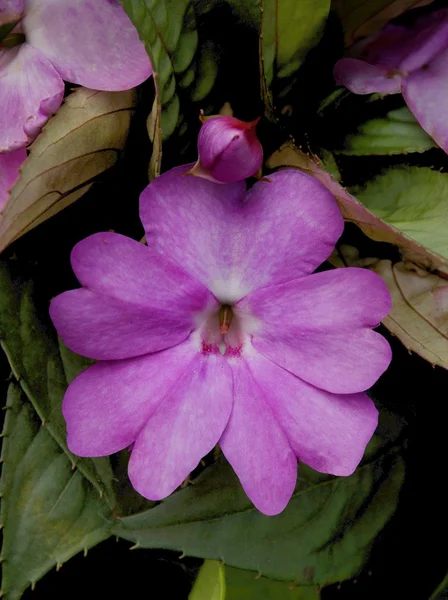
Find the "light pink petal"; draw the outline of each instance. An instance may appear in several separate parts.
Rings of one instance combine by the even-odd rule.
[[[104,232],[91,235],[78,243],[73,249],[71,255],[72,268],[81,284],[92,291],[135,305],[153,309],[170,307],[174,311],[183,315],[203,311],[206,305],[213,300],[212,294],[199,282],[174,263],[152,251],[146,246],[128,237],[112,232]]]
[[[253,332],[253,344],[258,350],[272,361],[317,387],[336,393],[356,393],[372,386],[389,365],[391,358],[390,346],[382,336],[370,329],[378,325],[382,318],[387,315],[391,307],[390,295],[383,281],[374,273],[363,269],[347,268],[315,274],[303,279],[290,282],[281,286],[267,287],[252,294],[238,304],[238,312],[248,313],[258,320]]]
[[[9,197],[9,193],[19,176],[19,171],[21,166],[26,158],[27,154],[25,149],[21,149],[14,152],[4,154],[0,154],[0,211],[3,209],[7,202]]]
[[[146,308],[92,292],[83,288],[65,292],[54,298],[50,306],[50,316],[57,331],[64,342],[72,351],[96,360],[115,360],[138,356],[168,348],[185,340],[194,328],[192,314],[178,313],[174,307],[167,306],[163,308],[152,309],[150,305]]]
[[[385,95],[398,93],[401,91],[402,75],[397,71],[389,67],[370,64],[362,60],[350,58],[343,58],[337,62],[332,73],[337,84],[345,87],[355,94],[364,94],[379,93]]]
[[[68,438],[68,446],[73,453],[82,456],[103,456],[111,454],[129,446],[135,439],[161,401],[177,385],[177,381],[190,366],[195,358],[189,342],[165,351],[128,360],[97,363],[83,372],[69,385],[64,398],[62,409],[67,424]]]
[[[203,169],[207,170],[215,180],[224,183],[229,183],[253,176],[261,167],[263,156],[262,147],[256,135],[255,128],[258,121],[247,123],[228,116],[218,116],[207,120],[201,128],[198,138],[198,150],[200,163]]]
[[[388,367],[392,358],[390,346],[383,336],[372,330],[361,329],[350,331],[340,331],[324,333],[306,332],[297,337],[283,335],[273,338],[268,335],[253,338],[253,346],[269,359],[315,386],[333,393],[350,394],[366,390],[372,386]]]
[[[6,50],[0,50],[0,153],[17,150],[25,146],[36,137],[49,118],[61,104],[64,93],[64,83],[54,68],[41,52],[25,44]]]
[[[246,493],[258,510],[267,515],[274,515],[283,511],[290,499],[294,490],[297,474],[297,461],[285,434],[275,418],[264,391],[260,388],[245,360],[237,359],[231,364],[234,380],[234,404],[230,420],[219,443],[224,454],[237,474]]]
[[[248,313],[260,320],[260,324],[255,337],[266,334],[281,337],[290,333],[300,336],[304,332],[314,333],[319,332],[348,331],[361,327],[375,328],[391,310],[391,298],[387,287],[381,277],[370,270],[350,267],[321,272],[280,285],[263,288],[252,293],[235,306],[238,313]]]
[[[423,68],[413,72],[404,80],[402,94],[408,106],[422,127],[437,143],[448,154],[448,48]]]
[[[269,404],[275,417],[283,429],[298,459],[320,472],[343,476],[352,474],[362,458],[366,446],[376,429],[378,418],[378,412],[369,397],[363,393],[344,395],[335,395],[312,386],[274,364],[256,352],[248,355],[248,363],[253,376]]]
[[[129,465],[129,476],[133,485],[138,492],[149,499],[158,500],[167,496],[175,490],[198,464],[201,459],[216,445],[228,421],[232,408],[233,394],[232,370],[219,352],[205,355],[192,350],[193,360],[178,379],[174,387],[150,417],[145,427],[138,436],[133,449]],[[171,365],[164,365],[165,370]]]
[[[216,299],[204,286],[160,255],[155,255],[144,245],[116,233],[97,233],[78,243],[72,251],[72,263],[75,273],[85,288],[66,292],[56,297],[50,305],[50,315],[59,334],[69,348],[78,353],[99,360],[123,359],[165,349],[186,339],[195,326],[198,314],[217,304]]]
[[[135,28],[127,16],[122,6],[115,0],[26,0],[26,13],[23,24],[28,43],[42,51],[64,80],[98,90],[118,91],[132,88],[141,83],[151,75],[152,70],[148,56]]]
[[[141,196],[140,203],[141,218],[146,230],[148,245],[171,259],[207,286],[221,302],[235,302],[251,291],[260,287],[284,282],[311,272],[328,257],[343,229],[343,220],[333,196],[313,177],[295,170],[285,170],[271,175],[268,181],[259,181],[244,198],[244,183],[237,183],[224,186],[183,174],[189,166],[174,169],[164,174],[148,186]]]
[[[23,11],[23,0],[0,0],[0,26],[5,25],[3,24],[13,23],[19,19]]]

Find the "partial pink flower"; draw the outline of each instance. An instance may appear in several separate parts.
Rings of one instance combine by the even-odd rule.
[[[150,61],[136,30],[117,0],[9,0],[5,12],[0,12],[0,20],[21,21],[11,35],[23,34],[25,42],[11,48],[7,37],[0,44],[0,153],[16,150],[23,147],[34,139],[48,119],[61,104],[64,94],[64,80],[98,90],[116,91],[129,89],[143,82],[152,72]]]
[[[338,61],[334,69],[334,76],[337,83],[346,87],[355,94],[368,94],[376,92],[383,94],[402,93],[406,103],[422,127],[437,143],[442,149],[448,152],[448,106],[446,99],[448,92],[448,9],[443,9],[417,19],[412,27],[389,25],[374,37],[369,39],[362,45],[359,58],[345,58]]]
[[[50,306],[51,317],[64,342],[74,351],[100,361],[79,375],[68,388],[63,403],[70,451],[82,456],[104,456],[133,445],[128,472],[133,486],[144,496],[158,501],[173,492],[211,449],[218,443],[255,506],[266,515],[279,514],[286,506],[296,485],[297,459],[320,471],[337,475],[350,475],[358,465],[377,424],[377,410],[365,392],[388,367],[392,351],[384,338],[372,330],[390,310],[390,297],[384,282],[373,272],[355,268],[312,273],[329,256],[343,229],[343,220],[333,195],[313,177],[293,169],[277,172],[247,191],[244,182],[222,185],[185,175],[189,165],[168,171],[149,185],[141,195],[140,214],[146,233],[148,247],[116,233],[98,233],[76,244],[71,256],[73,269],[83,287],[57,296]]]
[[[200,131],[198,139],[198,151],[199,159],[191,171],[192,175],[205,178],[218,183],[230,183],[243,180],[256,174],[260,169],[263,158],[263,149],[256,135],[256,127],[259,119],[251,122],[245,122],[229,116],[216,116],[206,119]]]
[[[0,214],[7,202],[9,197],[9,193],[19,176],[20,168],[25,160],[27,155],[25,148],[17,151],[5,154],[0,154]]]

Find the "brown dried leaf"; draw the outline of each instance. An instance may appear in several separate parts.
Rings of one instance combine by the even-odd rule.
[[[391,312],[382,322],[410,351],[415,352],[434,365],[448,369],[448,281],[434,275],[420,273],[407,269],[402,262],[394,265],[388,260],[381,260],[374,264],[371,268],[381,276],[386,283],[391,294],[393,303]]]
[[[448,260],[442,256],[419,244],[402,233],[394,227],[386,223],[370,211],[344,188],[332,178],[330,174],[319,167],[319,159],[309,156],[288,142],[270,156],[266,163],[270,169],[293,167],[301,169],[312,174],[332,192],[336,199],[345,220],[354,223],[361,228],[363,232],[373,240],[397,245],[405,258],[426,270],[439,272],[448,275]]]
[[[113,92],[103,92],[78,87],[66,100],[55,116],[51,119],[31,147],[29,155],[22,167],[20,176],[0,217],[0,251],[25,233],[71,204],[87,191],[97,177],[113,166],[125,143],[135,102],[135,91]]]

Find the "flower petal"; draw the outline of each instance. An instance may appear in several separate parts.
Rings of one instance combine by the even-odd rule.
[[[62,409],[67,424],[68,438],[67,443],[72,452],[80,456],[105,456],[121,450],[133,443],[151,415],[159,404],[177,383],[178,379],[193,361],[194,355],[188,342],[165,351],[127,360],[97,363],[83,372],[69,385],[64,398]]]
[[[20,168],[27,156],[27,153],[25,149],[21,149],[14,152],[4,154],[0,154],[0,211],[3,209],[7,202],[9,197],[9,193],[19,176],[19,172]]]
[[[3,24],[13,23],[19,19],[23,11],[23,0],[1,0],[0,11],[0,26],[5,25]]]
[[[219,443],[224,454],[237,474],[246,493],[258,510],[268,515],[275,515],[284,510],[293,493],[297,476],[297,461],[284,432],[274,417],[264,392],[258,385],[245,360],[235,359],[231,364],[234,380],[234,405],[229,422]]]
[[[153,309],[170,307],[175,311],[183,314],[202,311],[207,304],[213,300],[212,294],[199,282],[175,264],[153,252],[146,246],[128,237],[113,232],[104,232],[91,235],[78,243],[73,249],[71,255],[72,268],[81,284],[92,291],[130,303]]]
[[[158,500],[167,496],[179,486],[200,461],[217,443],[228,421],[232,408],[232,396],[233,386],[231,369],[219,352],[205,355],[191,349],[193,360],[180,376],[174,387],[150,417],[146,425],[137,438],[132,453],[129,465],[129,476],[133,485],[138,492],[149,499]]]
[[[448,106],[446,100],[448,93],[448,48],[442,53],[422,68],[410,74],[403,82],[403,96],[408,106],[422,127],[437,143],[448,154]]]
[[[0,153],[17,150],[25,146],[36,137],[49,118],[59,107],[62,101],[64,93],[64,83],[54,68],[41,52],[25,44],[6,50],[0,50]]]
[[[371,331],[391,309],[390,295],[383,281],[374,273],[363,269],[347,268],[315,274],[303,279],[290,282],[281,286],[267,287],[252,294],[237,305],[238,312],[248,313],[257,319],[253,334],[253,345],[269,359],[310,383],[333,393],[355,393],[370,388],[391,362],[391,352],[388,342],[378,333]]]
[[[129,89],[141,83],[151,75],[152,70],[148,56],[135,28],[127,16],[122,6],[115,0],[28,0],[23,24],[28,43],[42,51],[64,80],[98,90],[116,91]]]
[[[69,348],[78,353],[99,360],[123,359],[165,349],[185,340],[195,327],[196,316],[212,306],[217,306],[216,300],[206,288],[180,269],[159,255],[155,256],[147,247],[129,238],[113,233],[97,233],[78,243],[72,251],[72,265],[77,276],[85,288],[66,292],[56,297],[50,305],[50,315],[59,334]]]
[[[362,60],[350,58],[345,58],[338,61],[334,67],[333,74],[336,83],[345,87],[355,94],[364,94],[379,93],[385,95],[398,93],[401,91],[402,77],[400,73],[389,67],[370,64]]]
[[[366,446],[376,429],[378,418],[378,412],[370,398],[364,393],[345,395],[335,395],[316,388],[281,368],[257,353],[250,353],[247,358],[250,369],[254,378],[268,401],[273,413],[287,436],[290,444],[298,459],[320,472],[345,476],[352,474],[361,460]]]
[[[223,186],[205,180],[182,175],[188,170],[188,166],[170,170],[150,184],[142,194],[140,208],[142,221],[146,229],[148,244],[183,267],[203,283],[223,302],[236,302],[251,291],[265,285],[285,282],[311,272],[328,257],[343,230],[343,220],[333,196],[325,187],[312,177],[297,170],[284,170],[269,176],[270,181],[260,181],[249,191],[244,201],[244,184],[231,184]]]

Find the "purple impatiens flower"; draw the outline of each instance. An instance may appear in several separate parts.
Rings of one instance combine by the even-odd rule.
[[[376,92],[383,94],[402,93],[406,103],[422,127],[437,143],[442,149],[448,152],[448,105],[446,101],[448,90],[448,9],[443,9],[419,18],[412,27],[389,25],[378,34],[363,44],[360,58],[343,58],[335,64],[334,73],[336,82],[357,94],[368,94]]]
[[[255,132],[259,119],[251,122],[245,122],[230,116],[215,116],[206,119],[199,133],[198,142],[198,160],[191,171],[192,175],[205,178],[218,183],[231,183],[249,178],[257,173],[262,165],[263,155],[263,150]]]
[[[68,387],[63,404],[70,451],[81,456],[104,456],[133,445],[128,471],[133,486],[144,496],[157,501],[174,491],[217,442],[236,472],[248,496],[259,510],[268,515],[282,512],[294,491],[298,458],[320,472],[349,476],[355,469],[377,425],[377,410],[365,392],[387,368],[392,355],[387,340],[372,330],[391,309],[390,294],[380,277],[368,270],[350,268],[312,273],[330,254],[343,229],[343,219],[332,194],[313,177],[296,170],[283,170],[247,190],[244,182],[223,185],[184,175],[191,166],[182,166],[165,173],[148,186],[141,195],[140,214],[146,233],[148,247],[116,233],[97,233],[78,243],[71,254],[73,270],[83,287],[57,296],[50,306],[51,317],[64,342],[76,352],[100,361],[79,375]]]
[[[19,170],[26,158],[27,154],[25,149],[21,149],[16,151],[4,154],[0,154],[0,214],[9,199],[9,192],[17,180],[20,172]]]
[[[116,91],[130,89],[145,80],[152,72],[150,61],[134,27],[120,4],[115,0],[0,0],[0,24],[19,22],[16,27],[7,37],[0,41],[0,152],[12,151],[23,147],[35,138],[49,118],[61,104],[64,94],[64,80],[98,90]],[[23,38],[25,42],[14,45]]]

